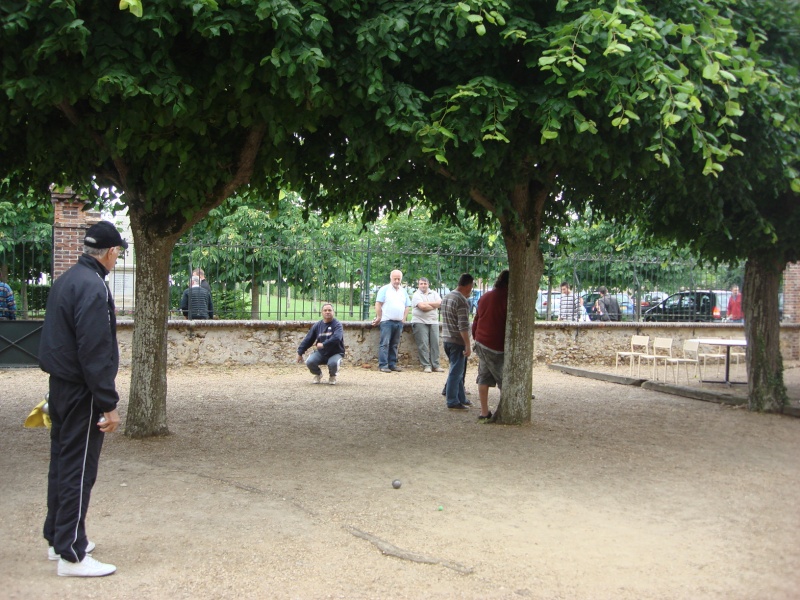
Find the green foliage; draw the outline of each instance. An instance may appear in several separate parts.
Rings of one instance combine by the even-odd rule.
[[[141,0],[120,0],[119,6],[120,10],[129,10],[134,16],[141,17],[143,14],[143,8]]]
[[[681,289],[729,289],[733,283],[742,284],[744,266],[738,260],[728,264],[710,263],[692,252],[689,246],[682,246],[673,241],[656,238],[640,228],[635,219],[627,220],[607,219],[588,208],[580,215],[574,215],[569,224],[555,230],[551,238],[550,257],[546,262],[546,280],[541,287],[546,288],[549,282],[556,289],[562,280],[569,281],[576,290],[594,290],[600,285],[606,285],[611,291],[640,292],[660,291],[672,293]]]
[[[18,193],[10,189],[8,180],[3,180],[0,184],[0,193],[3,197],[0,201],[0,266],[7,271],[8,277],[13,280],[35,281],[51,270],[53,204],[40,204],[30,190]]]
[[[795,3],[777,0],[755,3],[743,2],[733,22],[739,33],[740,44],[747,44],[760,72],[765,74],[759,84],[726,106],[726,112],[738,121],[736,140],[746,155],[732,158],[727,169],[712,183],[698,176],[698,166],[686,160],[674,175],[654,177],[642,183],[640,193],[649,196],[640,215],[642,224],[659,235],[672,238],[689,245],[702,256],[715,260],[728,261],[763,252],[775,253],[784,263],[800,260],[800,179],[800,58],[800,14]],[[687,140],[675,146],[684,156],[693,150]]]
[[[215,315],[221,319],[236,320],[247,320],[251,318],[249,296],[240,289],[224,289],[218,290],[212,289],[212,296],[214,304]]]
[[[50,290],[50,285],[27,284],[26,288],[27,292],[27,307],[29,312],[35,312],[43,314],[45,310]],[[18,294],[19,290],[15,288],[15,294]]]
[[[176,247],[173,257],[172,277],[181,285],[188,285],[188,275],[193,268],[202,267],[213,285],[219,284],[230,288],[239,285],[250,291],[252,283],[277,282],[291,286],[300,295],[338,286],[352,279],[359,285],[365,273],[366,241],[370,243],[371,286],[385,284],[391,269],[400,268],[410,283],[422,276],[428,277],[436,287],[442,285],[453,286],[461,272],[469,270],[478,278],[489,280],[496,276],[496,261],[470,260],[470,256],[492,252],[502,255],[504,251],[502,240],[497,233],[485,232],[475,220],[462,214],[458,227],[446,221],[432,223],[430,211],[422,205],[400,215],[386,215],[366,227],[355,215],[323,217],[319,211],[308,211],[299,197],[292,192],[280,194],[276,203],[265,202],[255,194],[233,197],[224,206],[211,212],[209,219],[193,228]],[[320,252],[327,248],[325,259],[320,261]]]
[[[148,227],[164,235],[173,235],[188,227],[233,191],[230,187],[237,168],[249,170],[252,161],[252,181],[268,187],[283,145],[291,143],[294,133],[314,126],[315,115],[330,105],[330,92],[323,87],[319,71],[330,66],[319,45],[330,43],[331,29],[316,3],[260,2],[257,6],[159,0],[149,1],[140,19],[98,0],[78,0],[74,2],[45,3],[9,2],[0,11],[0,51],[4,57],[0,70],[4,98],[0,106],[0,161],[14,186],[33,187],[43,198],[50,183],[68,184],[88,197],[94,196],[93,182],[125,192],[120,201],[148,218]],[[258,153],[262,138],[266,147]]]

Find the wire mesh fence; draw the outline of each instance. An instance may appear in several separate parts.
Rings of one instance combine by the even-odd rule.
[[[203,244],[190,240],[177,243],[172,256],[170,283],[170,316],[181,319],[180,300],[195,269],[202,269],[212,292],[215,318],[245,320],[311,320],[319,318],[322,303],[332,302],[339,320],[371,320],[378,288],[388,283],[392,269],[403,271],[403,284],[412,295],[421,276],[429,279],[431,288],[443,295],[454,289],[461,274],[469,271],[476,279],[473,307],[508,262],[504,251],[451,252],[441,248],[434,251],[414,251],[368,240],[353,246],[314,245],[310,246],[271,245]],[[587,314],[597,296],[596,289],[602,285],[618,298],[624,320],[646,320],[650,308],[683,291],[703,290],[715,292],[718,313],[701,320],[724,320],[730,288],[735,284],[742,285],[743,265],[703,265],[693,260],[666,260],[634,258],[623,256],[545,255],[545,271],[535,302],[539,319],[557,319],[560,301],[560,283],[564,282],[581,295]],[[9,283],[17,298],[18,318],[43,318],[50,282],[52,248],[39,240],[17,239],[0,247],[0,279]],[[135,249],[132,244],[107,279],[121,316],[135,315]]]

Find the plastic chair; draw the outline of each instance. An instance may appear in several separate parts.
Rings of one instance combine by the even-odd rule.
[[[678,377],[677,366],[684,363],[686,373],[687,385],[689,381],[688,369],[690,363],[695,365],[695,377],[700,370],[700,364],[698,356],[699,346],[699,341],[684,340],[682,348],[683,352],[683,357],[671,357],[666,359],[665,368],[665,381],[666,379],[666,365],[671,366],[673,370],[674,382],[678,384]],[[699,378],[702,386],[702,377]]]
[[[649,354],[649,336],[641,335],[635,335],[631,336],[630,351],[616,351],[615,368],[615,372],[618,368],[620,358],[629,358],[629,374],[633,376],[633,370],[634,360],[640,356]]]
[[[652,378],[657,380],[657,366],[659,360],[664,360],[665,369],[665,381],[666,379],[666,359],[672,357],[672,352],[673,338],[662,338],[656,337],[653,344],[653,350],[652,354],[639,355],[638,360],[638,364],[637,377],[640,373],[642,360],[648,361],[652,361],[653,367]]]
[[[739,366],[741,361],[746,362],[746,352],[732,348],[731,350],[730,357],[731,363],[735,359],[737,368]]]
[[[724,352],[716,352],[698,353],[698,359],[702,358],[703,362],[701,373],[701,380],[702,378],[702,373],[706,371],[707,366],[707,362],[709,359],[717,361],[717,368],[716,372],[718,376],[719,374],[720,367],[724,362],[726,356]]]

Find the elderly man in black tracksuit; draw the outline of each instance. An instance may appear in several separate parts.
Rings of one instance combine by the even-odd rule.
[[[115,384],[119,361],[114,302],[104,280],[115,264],[122,248],[127,248],[127,243],[111,223],[103,220],[87,229],[84,239],[84,253],[75,264],[55,281],[49,294],[39,350],[40,367],[49,374],[49,411],[52,422],[50,467],[48,476],[47,515],[44,526],[44,536],[50,545],[49,558],[58,561],[57,575],[91,577],[112,574],[117,567],[94,560],[89,553],[95,548],[85,533],[85,518],[92,488],[96,478],[104,434],[115,431],[121,421],[116,407],[119,399]]]

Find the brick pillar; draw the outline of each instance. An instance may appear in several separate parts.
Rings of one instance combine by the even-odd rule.
[[[69,190],[63,192],[51,192],[51,200],[54,205],[53,248],[53,261],[52,278],[56,279],[77,261],[78,257],[83,253],[83,242],[85,231],[89,226],[101,220],[100,212],[92,210],[84,210],[87,203]]]
[[[790,263],[784,271],[783,280],[784,301],[783,310],[783,323],[794,324],[800,323],[800,263]]]

